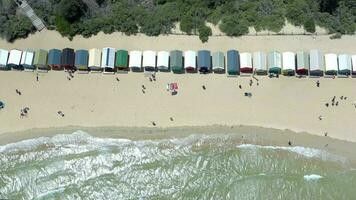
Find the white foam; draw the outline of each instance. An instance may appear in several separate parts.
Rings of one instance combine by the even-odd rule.
[[[309,175],[304,175],[304,180],[309,181],[316,181],[324,177],[321,176],[316,174],[311,174]]]

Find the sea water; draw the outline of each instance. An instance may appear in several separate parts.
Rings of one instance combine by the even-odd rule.
[[[78,131],[72,134],[26,140],[17,143],[0,146],[0,199],[356,199],[356,172],[347,163],[347,159],[318,149],[299,147],[262,146],[251,144],[236,144],[232,135],[193,135],[178,139],[146,140],[108,139],[93,137],[82,131]]]

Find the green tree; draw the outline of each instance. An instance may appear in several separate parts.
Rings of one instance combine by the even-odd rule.
[[[304,29],[308,32],[310,33],[314,33],[316,31],[315,28],[315,24],[314,20],[310,17],[309,19],[305,20],[304,24],[303,25]]]
[[[212,35],[212,31],[211,28],[205,25],[200,27],[199,28],[199,36],[200,40],[204,43],[208,41],[209,37],[210,36]]]
[[[57,11],[58,15],[66,20],[71,23],[80,19],[85,13],[87,9],[86,3],[85,5],[82,0],[61,0],[57,8],[58,8]]]
[[[248,26],[246,21],[242,19],[238,18],[240,17],[236,15],[230,15],[232,16],[227,16],[222,19],[222,23],[220,25],[220,30],[225,33],[229,36],[241,36],[248,33]]]

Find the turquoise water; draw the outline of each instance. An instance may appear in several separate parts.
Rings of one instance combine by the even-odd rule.
[[[321,150],[299,147],[285,147],[261,146],[250,144],[237,144],[232,135],[192,135],[186,138],[151,141],[151,140],[134,141],[123,139],[105,139],[93,137],[81,130],[69,135],[57,135],[51,138],[39,138],[6,145],[0,147],[0,198],[11,199],[354,199],[356,195],[356,171],[351,169],[346,159]]]

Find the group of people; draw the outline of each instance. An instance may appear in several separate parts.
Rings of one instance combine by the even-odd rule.
[[[20,116],[21,118],[26,117],[27,117],[28,114],[30,109],[29,107],[26,107],[20,110]]]

